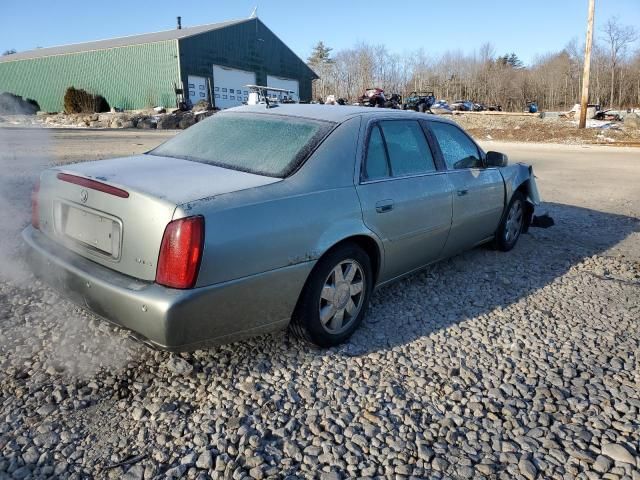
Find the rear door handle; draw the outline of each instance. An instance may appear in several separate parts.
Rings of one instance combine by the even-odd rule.
[[[393,210],[394,204],[393,200],[389,199],[388,200],[384,200],[376,202],[376,209],[377,213],[384,213]]]
[[[459,196],[463,196],[468,194],[468,189],[463,189],[461,190],[457,190],[457,195]]]

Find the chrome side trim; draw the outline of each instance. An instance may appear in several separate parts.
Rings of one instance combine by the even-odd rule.
[[[374,184],[383,182],[399,180],[429,176],[440,175],[450,173],[446,171],[435,171],[431,172],[427,172],[418,174],[413,174],[395,177],[389,177],[378,179],[361,181],[360,185]]]

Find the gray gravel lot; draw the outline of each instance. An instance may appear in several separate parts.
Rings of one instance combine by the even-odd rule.
[[[532,229],[509,254],[483,247],[438,264],[375,293],[366,321],[349,344],[329,350],[314,350],[282,333],[179,356],[150,350],[128,339],[125,333],[76,308],[22,270],[16,233],[28,219],[28,185],[40,165],[142,152],[172,134],[164,132],[76,131],[0,129],[0,165],[6,173],[0,187],[0,225],[0,478],[320,478],[387,477],[442,478],[577,478],[640,479],[640,149],[487,143],[486,148],[506,151],[511,159],[534,163],[545,205],[557,224],[549,229]]]

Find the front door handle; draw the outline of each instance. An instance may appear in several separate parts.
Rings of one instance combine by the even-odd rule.
[[[376,209],[377,213],[384,213],[393,210],[394,204],[393,200],[389,199],[388,200],[384,200],[376,202]]]
[[[459,196],[463,196],[468,194],[468,189],[463,189],[461,190],[457,190],[457,195]]]

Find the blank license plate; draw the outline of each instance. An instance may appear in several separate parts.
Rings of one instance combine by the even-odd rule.
[[[62,209],[65,209],[63,231],[66,236],[91,248],[98,250],[115,258],[119,257],[120,233],[120,227],[119,223],[107,217],[96,214],[80,209],[65,205]]]

